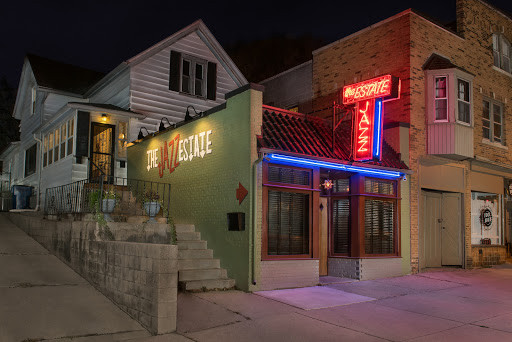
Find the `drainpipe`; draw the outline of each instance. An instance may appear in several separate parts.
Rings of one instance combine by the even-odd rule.
[[[40,151],[40,164],[38,168],[38,193],[35,211],[39,211],[41,192],[41,175],[42,171],[43,155],[44,151],[43,150],[43,141],[38,138],[37,138],[35,132],[33,135],[34,140],[35,140],[39,143]]]
[[[257,178],[258,174],[257,170],[258,166],[264,158],[264,154],[260,153],[258,158],[253,164],[253,175],[252,194],[253,198],[252,205],[252,225],[253,229],[252,234],[253,234],[252,239],[253,239],[252,248],[252,262],[251,267],[252,285],[256,285],[255,274],[255,262],[256,264],[255,255],[255,243],[256,239],[257,217],[257,207],[258,209],[257,200]]]

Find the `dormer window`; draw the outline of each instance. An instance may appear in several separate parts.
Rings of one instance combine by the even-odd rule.
[[[183,94],[190,95],[211,100],[216,100],[216,90],[217,68],[217,63],[209,62],[199,57],[185,54],[175,51],[171,51],[170,59],[169,82],[169,90],[175,91]]]
[[[509,41],[501,34],[493,34],[493,52],[494,66],[495,66],[507,72],[511,73],[510,62],[510,52],[511,46]]]

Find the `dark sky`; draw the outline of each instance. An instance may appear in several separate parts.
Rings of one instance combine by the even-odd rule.
[[[252,1],[154,0],[122,1],[118,0],[5,0],[0,7],[0,77],[5,75],[12,86],[17,86],[25,54],[29,52],[53,59],[105,72],[109,71],[123,61],[131,57],[198,19],[202,19],[220,43],[225,46],[240,40],[248,41],[268,37],[279,32],[295,36],[307,33],[322,38],[328,43],[350,34],[411,7],[416,9],[444,23],[455,19],[455,0],[441,0],[405,1],[401,0],[373,1],[356,0],[348,1],[326,1],[320,0],[307,2],[268,0]],[[489,0],[490,3],[508,13],[512,13],[512,0]]]

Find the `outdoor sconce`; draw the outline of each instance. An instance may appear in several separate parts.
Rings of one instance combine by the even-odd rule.
[[[107,114],[103,113],[101,116],[101,121],[105,123],[106,121],[107,123],[108,118]]]
[[[196,117],[198,115],[202,116],[203,114],[203,112],[197,112],[193,106],[192,105],[188,105],[186,110],[185,121],[189,121],[192,120],[193,117],[190,115],[189,108],[192,108],[195,113],[194,117]]]
[[[138,138],[137,139],[139,140],[144,138],[144,136],[142,132],[142,129],[145,129],[147,133],[146,135],[149,135],[149,132],[146,127],[141,127],[138,134]]]
[[[165,127],[163,121],[165,119],[170,127],[171,125],[171,124],[167,118],[165,117],[164,116],[161,120],[159,128],[159,132],[163,131],[164,129],[165,131]]]

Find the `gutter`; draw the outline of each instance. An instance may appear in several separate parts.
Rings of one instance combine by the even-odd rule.
[[[252,202],[252,245],[252,252],[251,275],[251,284],[256,286],[255,271],[255,265],[256,261],[255,254],[256,229],[257,225],[257,176],[258,175],[257,168],[259,164],[260,164],[264,157],[264,153],[259,153],[259,157],[253,164],[253,171],[252,197],[253,195]]]

